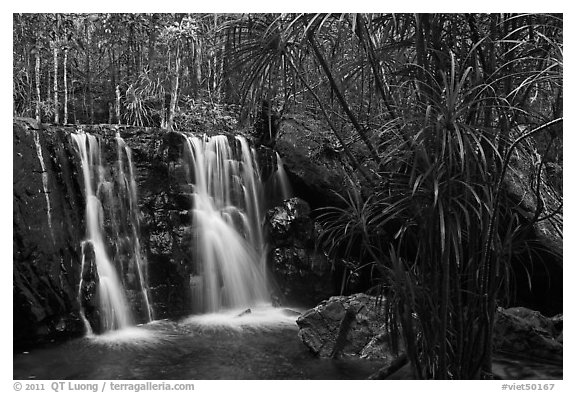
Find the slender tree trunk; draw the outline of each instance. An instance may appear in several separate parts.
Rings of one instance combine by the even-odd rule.
[[[155,57],[155,47],[156,43],[157,33],[155,26],[155,24],[158,18],[157,14],[152,14],[150,19],[151,29],[149,32],[148,53],[148,70],[152,70]]]
[[[222,88],[224,81],[224,76],[225,54],[225,43],[223,43],[221,47],[221,55],[218,72],[218,76],[217,80],[218,82],[216,88],[216,96],[219,102],[221,99],[222,92]]]
[[[54,70],[54,79],[53,77],[54,83],[53,87],[54,101],[54,112],[55,110],[54,118],[54,122],[59,125],[59,116],[58,93],[58,46],[55,42],[53,48]]]
[[[173,129],[174,117],[175,117],[176,105],[178,96],[179,76],[180,60],[180,56],[179,45],[177,44],[176,52],[175,57],[175,67],[172,82],[171,96],[169,113],[167,126],[169,129]]]
[[[92,79],[91,60],[91,56],[90,49],[92,46],[92,35],[90,31],[90,28],[87,24],[85,28],[87,38],[86,57],[86,94],[88,102],[88,111],[89,123],[93,125],[94,119],[94,107],[92,87]]]
[[[68,49],[67,46],[64,50],[63,71],[64,94],[64,118],[63,120],[64,124],[68,124],[68,95],[67,74],[67,67],[68,53]]]
[[[23,106],[23,110],[27,112],[31,109],[33,93],[32,72],[32,68],[31,61],[29,53],[29,46],[24,47],[25,52],[26,71],[27,89],[27,93],[26,100]]]
[[[195,52],[196,74],[197,85],[197,89],[199,92],[201,88],[202,78],[202,50],[201,45],[198,41],[194,46]]]
[[[113,124],[113,121],[115,109],[115,105],[110,101],[108,103],[108,124]]]
[[[118,85],[116,85],[116,91],[115,89],[116,97],[116,104],[115,106],[116,110],[116,114],[117,124],[120,125],[121,123],[121,105],[120,86]]]
[[[35,72],[36,94],[36,103],[35,114],[37,122],[41,122],[41,109],[40,105],[41,99],[40,82],[40,53],[39,48],[36,48],[35,57]]]

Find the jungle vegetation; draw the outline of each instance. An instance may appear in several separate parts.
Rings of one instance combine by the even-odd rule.
[[[513,210],[502,186],[511,162],[519,153],[536,160],[538,175],[547,167],[560,172],[553,215],[562,211],[563,16],[550,14],[13,14],[13,82],[14,115],[55,123],[117,123],[180,130],[196,127],[207,121],[227,129],[251,123],[261,115],[263,104],[270,120],[294,112],[322,119],[335,137],[335,147],[350,162],[350,184],[341,205],[323,210],[323,245],[335,255],[353,257],[359,265],[368,265],[379,272],[374,284],[386,295],[390,332],[399,340],[402,336],[414,375],[419,378],[462,379],[491,377],[491,338],[497,300],[510,284],[509,262],[516,251],[525,246],[522,233],[533,223],[548,217],[541,208],[529,220]]]

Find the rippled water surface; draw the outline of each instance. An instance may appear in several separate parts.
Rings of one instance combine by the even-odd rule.
[[[328,360],[315,358],[299,340],[295,314],[282,310],[255,309],[249,314],[238,318],[237,310],[224,314],[211,314],[187,318],[179,322],[159,321],[99,336],[87,337],[23,353],[14,353],[14,379],[164,379],[200,380],[223,379],[364,379],[379,368],[380,362],[361,360]]]
[[[295,322],[298,313],[290,310],[262,306],[240,316],[245,310],[232,310],[228,312],[193,316],[177,322],[169,321],[156,321],[142,326],[132,327],[99,336],[86,337],[25,352],[15,352],[14,357],[13,379],[79,379],[83,380],[114,379],[208,380],[229,379],[315,379],[327,380],[348,379],[364,379],[381,368],[381,363],[376,361],[341,359],[319,359],[312,355],[297,336],[298,328]],[[563,379],[562,365],[543,363],[536,360],[518,359],[496,353],[493,368],[497,379]],[[393,375],[390,379],[411,379],[409,368],[405,367]]]

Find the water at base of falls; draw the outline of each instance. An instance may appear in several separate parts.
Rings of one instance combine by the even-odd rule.
[[[241,308],[230,309],[214,313],[209,313],[191,316],[180,322],[183,326],[193,327],[198,330],[205,331],[226,330],[231,331],[270,330],[289,327],[294,327],[296,317],[302,310],[297,311],[290,309],[286,309],[275,307],[269,304],[259,304],[247,309]]]
[[[207,321],[186,321],[178,322],[161,320],[99,335],[46,346],[14,353],[13,368],[13,379],[98,380],[191,380],[251,379],[359,379],[366,378],[381,367],[382,362],[359,359],[317,359],[298,338],[298,328],[295,322],[297,316],[292,316],[291,321],[262,323],[246,321],[246,327],[242,330],[223,326],[217,328]]]
[[[236,137],[232,146],[227,137],[222,135],[202,138],[186,135],[185,152],[188,164],[189,181],[193,188],[193,213],[195,240],[195,256],[198,261],[198,274],[192,277],[191,284],[195,312],[215,312],[226,309],[247,307],[268,301],[269,297],[265,265],[266,248],[262,231],[260,195],[261,187],[258,168],[252,151],[243,137]]]
[[[292,310],[275,309],[269,315],[266,309],[253,309],[251,314],[239,317],[225,313],[187,318],[180,322],[161,320],[99,335],[77,339],[64,343],[53,343],[40,348],[15,351],[13,358],[13,379],[19,380],[223,380],[239,379],[246,380],[313,379],[320,380],[365,379],[385,365],[386,360],[368,360],[355,358],[320,359],[311,353],[298,337],[297,317]],[[504,359],[496,353],[493,369],[498,377],[506,379],[563,379],[562,365],[544,363],[528,359]],[[393,378],[410,379],[405,373]]]

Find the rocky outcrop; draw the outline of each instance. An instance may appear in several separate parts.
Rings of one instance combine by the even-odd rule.
[[[31,338],[47,336],[56,338],[82,333],[83,327],[78,314],[79,308],[77,300],[81,255],[80,245],[84,235],[84,199],[82,195],[82,179],[78,174],[79,162],[69,140],[68,129],[41,129],[35,122],[15,121],[13,136],[13,313],[14,341],[16,345]]]
[[[347,357],[357,357],[367,359],[377,359],[383,361],[384,366],[389,365],[400,356],[400,351],[394,351],[390,343],[389,337],[384,325],[386,320],[381,299],[364,294],[356,294],[349,296],[334,296],[302,314],[298,319],[297,323],[300,329],[299,336],[312,353],[322,358]]]
[[[333,264],[321,251],[316,249],[316,241],[319,229],[311,217],[309,204],[300,198],[292,198],[268,211],[266,217],[266,227],[271,248],[269,254],[270,268],[279,292],[281,303],[296,304],[307,306],[313,305],[335,293],[335,279],[333,271]]]
[[[307,201],[313,209],[341,203],[334,192],[344,192],[346,185],[345,179],[349,178],[352,172],[342,152],[338,147],[338,142],[331,131],[322,122],[303,115],[294,114],[285,117],[280,124],[274,149],[281,155],[289,179],[293,187],[295,195]],[[347,172],[343,168],[348,168]]]
[[[496,351],[504,352],[518,356],[530,357],[552,361],[562,362],[563,356],[562,331],[562,317],[547,318],[539,312],[522,307],[505,309],[499,308],[497,314],[494,330],[494,347]]]
[[[562,175],[559,165],[544,165],[533,140],[529,138],[515,150],[510,162],[510,167],[506,174],[504,186],[511,211],[517,213],[526,224],[530,223],[529,230],[520,235],[530,244],[530,250],[518,254],[512,261],[512,269],[515,283],[513,304],[539,310],[549,316],[562,312],[563,308],[563,227],[562,190],[557,188]],[[528,279],[527,272],[531,273]]]
[[[357,294],[349,296],[334,296],[302,314],[296,321],[300,329],[299,337],[312,353],[322,358],[331,358],[340,356],[383,360],[382,370],[386,370],[397,363],[401,363],[403,343],[399,343],[399,352],[393,350],[385,324],[386,318],[383,305],[384,299],[379,300],[375,297],[364,294]],[[502,359],[530,359],[547,364],[562,364],[563,351],[562,338],[562,315],[548,318],[536,311],[519,307],[507,309],[498,308],[494,330],[493,343],[497,361],[502,363]],[[556,375],[557,370],[553,369],[551,375]],[[499,369],[498,373],[504,372]]]

